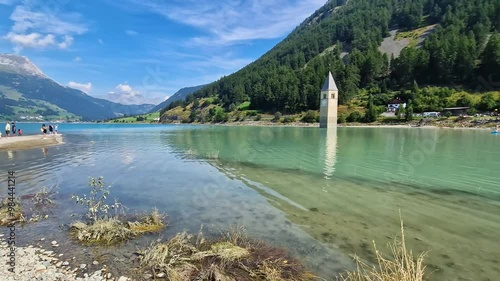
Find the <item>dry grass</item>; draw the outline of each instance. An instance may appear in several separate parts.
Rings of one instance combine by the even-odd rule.
[[[139,221],[129,222],[129,227],[133,232],[137,234],[148,233],[155,233],[160,231],[166,227],[165,223],[163,221],[165,220],[165,216],[159,213],[159,211],[155,208],[151,214],[146,215]]]
[[[415,260],[412,251],[407,249],[405,241],[403,221],[401,219],[401,241],[395,239],[394,242],[389,245],[392,255],[391,259],[385,258],[378,250],[374,242],[374,247],[377,261],[377,265],[369,265],[362,261],[356,255],[355,260],[357,264],[357,270],[352,272],[348,272],[345,276],[341,276],[341,280],[346,281],[421,281],[425,280],[424,277],[425,267],[424,262],[425,254],[420,254]]]
[[[165,228],[164,216],[159,213],[157,209],[154,209],[151,214],[143,216],[140,221],[128,222],[124,222],[116,218],[112,218],[100,219],[91,224],[87,224],[82,222],[76,222],[72,224],[70,228],[72,236],[79,241],[86,244],[105,244],[109,245],[125,241],[141,234],[158,232]]]
[[[284,250],[271,247],[263,243],[249,240],[242,228],[233,227],[222,235],[220,239],[208,242],[201,233],[195,236],[186,232],[179,233],[171,239],[163,243],[155,243],[151,245],[141,253],[141,266],[152,269],[153,273],[162,272],[166,273],[168,280],[218,280],[223,281],[246,280],[263,280],[274,281],[289,280],[304,281],[317,279],[313,275],[305,271],[303,267],[298,261],[288,258]]]
[[[9,202],[12,206],[12,202],[6,197],[0,202],[0,226],[5,226],[10,224],[11,223],[25,222],[26,220],[23,214],[20,205],[20,203],[16,198],[13,203],[16,204],[11,208],[13,209],[9,211]]]
[[[134,233],[122,222],[116,219],[100,219],[90,225],[86,224],[82,222],[76,222],[72,224],[70,228],[72,236],[78,240],[87,244],[112,244],[128,240],[134,236]]]

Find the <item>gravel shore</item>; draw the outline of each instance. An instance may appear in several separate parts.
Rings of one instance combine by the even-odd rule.
[[[74,264],[73,259],[65,256],[61,254],[57,255],[52,251],[43,249],[37,246],[15,247],[15,265],[13,273],[9,262],[11,253],[9,246],[4,238],[3,234],[0,234],[0,272],[1,280],[6,281],[30,281],[34,280],[41,281],[132,281],[125,276],[115,277],[108,273],[105,265],[100,266],[100,270],[87,272],[88,265],[84,264]],[[57,246],[57,242],[53,241],[51,246]],[[93,268],[99,264],[94,261]]]

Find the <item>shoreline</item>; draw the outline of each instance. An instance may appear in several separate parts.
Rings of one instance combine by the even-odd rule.
[[[256,121],[246,121],[242,122],[214,123],[171,123],[167,122],[163,123],[158,123],[156,124],[171,125],[189,125],[196,126],[200,125],[209,126],[228,126],[239,127],[237,126],[246,127],[286,127],[309,128],[319,128],[319,123],[307,123],[297,122],[285,124],[286,123],[280,123]],[[343,124],[338,124],[336,128],[397,128],[420,129],[443,129],[466,130],[479,130],[490,131],[495,129],[495,126],[488,127],[468,126],[464,127],[454,126],[456,127],[448,126],[427,125],[421,126],[416,126],[416,124],[396,124],[392,125],[384,124],[371,124],[371,125],[364,123],[345,123]],[[149,123],[130,123],[133,124],[151,124]]]
[[[40,135],[33,135],[19,136],[7,137],[3,136],[0,139],[0,151],[15,150],[19,150],[48,147],[57,145],[64,144],[63,137],[60,133],[56,135],[47,135],[44,137]]]
[[[92,265],[80,264],[75,264],[74,258],[72,259],[70,253],[58,254],[54,253],[54,246],[58,246],[56,241],[52,241],[53,250],[48,251],[38,243],[31,243],[36,245],[32,245],[16,247],[14,256],[15,264],[13,269],[9,263],[0,263],[0,272],[6,278],[2,280],[53,280],[82,281],[101,281],[112,280],[127,281],[132,279],[122,276],[116,277],[107,272],[108,268],[104,265],[100,265],[95,261]],[[5,260],[9,260],[11,248],[7,244],[7,239],[4,234],[0,234],[0,257]]]

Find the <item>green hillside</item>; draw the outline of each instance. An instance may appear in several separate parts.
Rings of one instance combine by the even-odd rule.
[[[81,120],[81,117],[71,113],[66,110],[48,102],[43,100],[26,98],[25,96],[14,89],[6,86],[0,85],[0,120],[24,120],[28,121],[53,120],[76,121]]]
[[[0,120],[65,120],[69,121],[80,120],[99,120],[127,115],[148,113],[154,106],[150,104],[134,105],[124,105],[93,97],[78,90],[63,86],[52,80],[43,74],[28,58],[9,54],[0,54],[2,62],[0,69]]]
[[[491,83],[500,79],[500,0],[359,0],[353,1],[331,0],[302,23],[285,39],[256,61],[239,71],[207,86],[185,99],[189,102],[171,104],[166,110],[192,102],[196,99],[211,97],[226,111],[237,108],[243,103],[250,101],[250,109],[289,114],[319,109],[318,92],[328,71],[332,71],[341,92],[339,103],[349,105],[353,100],[361,100],[366,106],[369,95],[373,97],[374,106],[382,106],[397,96],[406,103],[412,100],[416,112],[424,110],[440,110],[444,107],[458,105],[450,102],[452,96],[464,90],[463,97],[458,103],[474,106],[478,109],[493,110],[500,106],[500,102],[493,93],[486,98],[479,97],[479,102],[472,104],[475,95],[499,90],[498,83]],[[402,51],[399,57],[393,58],[381,53],[378,48],[385,37],[389,37],[389,30],[399,29],[399,37],[408,37],[412,43]],[[417,43],[411,31],[427,30],[429,25],[436,25],[424,43]]]

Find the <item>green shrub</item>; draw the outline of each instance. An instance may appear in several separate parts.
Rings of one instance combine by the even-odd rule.
[[[250,110],[246,112],[246,116],[248,117],[252,117],[257,116],[258,112],[257,114],[257,111],[253,110]]]
[[[350,122],[360,122],[363,118],[363,116],[361,112],[357,111],[353,111],[347,118],[347,121]]]
[[[279,122],[282,116],[281,112],[278,111],[278,113],[277,111],[274,115],[274,118],[270,121],[275,122]]]
[[[260,121],[262,118],[261,114],[257,114],[255,117],[254,121]]]
[[[346,116],[344,114],[340,114],[338,117],[338,122],[339,124],[346,123]]]
[[[283,118],[282,122],[285,123],[291,123],[295,122],[295,118],[294,118],[290,116],[287,116]]]
[[[301,121],[307,123],[312,123],[319,122],[319,115],[316,111],[312,110],[308,110],[305,115],[302,117]]]

